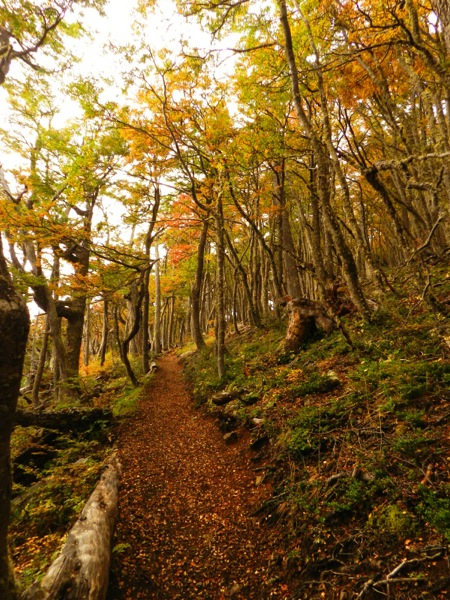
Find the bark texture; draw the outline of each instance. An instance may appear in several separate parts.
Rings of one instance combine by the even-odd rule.
[[[0,599],[5,600],[11,600],[16,598],[13,575],[8,556],[7,535],[10,513],[11,491],[10,438],[14,423],[14,418],[20,387],[26,344],[29,328],[29,317],[27,308],[21,297],[16,291],[9,275],[4,257],[0,237]]]
[[[0,27],[0,85],[5,82],[6,76],[9,70],[11,61],[13,57],[13,53],[12,48],[10,41],[11,34],[8,30],[3,27]]]
[[[78,520],[72,529],[60,554],[52,564],[48,572],[40,582],[36,582],[22,594],[21,600],[56,600],[64,598],[64,600],[105,600],[108,586],[112,538],[118,512],[118,494],[121,472],[121,467],[115,456],[109,462],[100,480],[85,506]]]
[[[328,334],[335,330],[336,326],[334,322],[328,315],[324,306],[317,302],[303,298],[289,299],[286,305],[289,313],[289,323],[283,349],[286,352],[297,352],[305,342],[319,329]]]

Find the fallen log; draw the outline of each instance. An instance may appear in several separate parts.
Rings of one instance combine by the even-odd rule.
[[[53,562],[45,576],[22,593],[21,600],[105,600],[107,592],[113,534],[118,512],[118,494],[121,472],[121,466],[115,454],[108,462],[98,483],[83,509],[79,518],[71,530],[59,556]]]
[[[32,426],[65,431],[80,431],[89,429],[95,421],[105,421],[109,423],[113,421],[113,415],[111,409],[96,408],[91,409],[69,409],[58,411],[47,411],[27,410],[17,409],[15,415],[15,425],[19,425],[25,427]]]

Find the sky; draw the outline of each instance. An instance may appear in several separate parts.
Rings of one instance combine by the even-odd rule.
[[[105,16],[101,17],[94,9],[85,10],[84,25],[91,33],[91,38],[69,39],[67,43],[76,55],[81,59],[79,63],[74,65],[69,76],[88,76],[100,82],[102,77],[113,79],[113,84],[108,88],[107,95],[109,100],[118,100],[122,93],[122,82],[120,76],[127,66],[123,57],[114,54],[109,45],[113,44],[119,46],[137,42],[137,36],[133,27],[136,16],[134,9],[137,0],[109,0],[105,8]],[[173,0],[164,0],[154,14],[150,14],[143,31],[148,44],[155,50],[175,43],[174,41],[181,32],[186,32],[180,17],[175,15],[175,6]],[[55,127],[62,126],[80,110],[76,104],[65,97],[59,102],[60,115],[52,122]],[[0,128],[11,130],[12,126],[5,87],[0,86]],[[7,171],[17,165],[18,159],[6,149],[0,146],[0,164]],[[9,82],[14,78],[20,78],[24,70],[23,64],[16,60],[11,66],[9,74]],[[139,30],[142,34],[143,17],[138,15]],[[43,65],[42,54],[36,53],[35,60]],[[80,16],[70,15],[69,20],[77,20]]]
[[[106,17],[100,17],[96,11],[87,9],[85,24],[92,34],[92,39],[86,38],[68,41],[75,54],[81,58],[81,62],[75,65],[71,71],[70,77],[78,75],[89,76],[99,80],[103,76],[115,78],[116,84],[109,88],[107,92],[110,99],[115,99],[121,92],[120,72],[126,68],[126,63],[108,48],[108,44],[122,45],[133,43],[137,36],[133,32],[133,24],[135,17],[132,10],[137,2],[130,0],[109,0],[105,8]],[[179,30],[174,17],[174,4],[169,0],[163,0],[163,10],[150,16],[145,31],[146,38],[154,49],[164,47]],[[5,178],[14,191],[14,177],[10,174],[11,169],[20,168],[21,162],[19,158],[0,142],[0,161],[5,173]],[[55,127],[62,126],[79,111],[78,104],[60,96],[60,116],[52,122]],[[0,85],[0,127],[9,131],[16,129],[12,121],[7,101],[7,94],[4,87]],[[20,79],[23,72],[23,66],[18,60],[10,66],[9,81],[15,78]],[[29,308],[33,316],[40,312],[32,302]],[[37,63],[43,64],[42,53],[35,56]],[[76,20],[78,16],[74,15],[71,19]],[[61,84],[57,81],[56,86]]]
[[[68,41],[71,50],[80,58],[80,63],[74,64],[67,78],[79,76],[91,77],[101,83],[103,76],[112,79],[112,84],[106,87],[105,94],[109,100],[119,100],[122,94],[123,82],[120,75],[130,67],[124,58],[112,51],[110,44],[117,46],[138,43],[141,36],[152,50],[164,48],[176,49],[180,42],[181,37],[195,41],[196,47],[209,48],[210,40],[209,35],[204,33],[193,23],[188,26],[184,18],[176,14],[175,3],[171,0],[161,0],[161,7],[149,14],[147,21],[133,11],[138,0],[109,0],[105,8],[105,16],[101,17],[96,11],[89,9],[85,11],[84,25],[91,33],[91,37]],[[55,92],[59,101],[60,115],[52,121],[55,128],[61,127],[80,112],[78,104],[69,100],[58,91],[61,87],[61,79],[55,78]],[[13,168],[20,169],[21,162],[16,155],[0,142],[0,164],[4,169],[6,179],[14,193],[14,178],[11,172]],[[15,130],[8,107],[6,89],[0,85],[0,127],[9,131]],[[9,80],[20,79],[25,67],[16,60],[10,67]],[[36,54],[35,59],[38,64],[45,64],[42,52]],[[30,310],[33,316],[39,312],[35,304],[30,304]],[[76,20],[80,17],[75,14],[68,19]],[[116,216],[120,221],[120,213]]]
[[[80,58],[80,62],[74,65],[68,77],[79,76],[91,77],[101,84],[103,76],[112,79],[112,84],[107,86],[103,100],[119,101],[123,95],[123,81],[120,75],[129,68],[124,57],[114,52],[109,45],[122,46],[139,42],[141,36],[152,50],[167,48],[174,50],[180,46],[180,39],[184,38],[200,49],[206,49],[211,47],[210,35],[202,31],[194,21],[189,22],[177,13],[174,0],[161,0],[153,12],[149,12],[147,20],[134,11],[138,0],[109,0],[105,7],[105,16],[101,17],[94,9],[85,9],[85,17],[82,21],[91,33],[91,38],[84,37],[80,39],[68,40],[72,50]],[[60,96],[60,115],[53,120],[54,127],[62,127],[68,119],[80,112],[78,105],[66,97]],[[6,90],[0,85],[0,128],[11,129],[11,119],[6,99]],[[0,163],[7,173],[17,162],[17,158],[0,144]],[[20,77],[23,66],[17,59],[11,66],[9,78]],[[62,83],[55,78],[55,93],[58,94]],[[35,59],[42,64],[42,54],[37,53]],[[80,16],[75,14],[68,18],[76,21]]]

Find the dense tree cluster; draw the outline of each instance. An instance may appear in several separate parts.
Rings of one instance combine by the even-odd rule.
[[[129,355],[142,356],[142,373],[150,370],[150,357],[190,337],[201,351],[207,331],[215,331],[219,377],[225,377],[225,331],[239,331],[244,323],[260,328],[265,320],[280,318],[285,297],[319,302],[328,319],[342,327],[340,316],[351,309],[368,321],[386,291],[401,295],[404,280],[415,286],[417,297],[435,311],[449,310],[437,300],[438,268],[449,256],[450,148],[450,16],[447,2],[406,0],[371,1],[263,0],[179,2],[179,9],[188,23],[199,22],[216,40],[208,53],[181,43],[180,49],[155,49],[137,35],[133,48],[115,50],[129,60],[127,101],[107,102],[97,82],[68,79],[63,70],[42,70],[38,53],[51,62],[62,52],[67,35],[83,35],[77,19],[64,20],[73,8],[102,7],[103,2],[53,2],[43,9],[38,2],[21,2],[21,18],[14,1],[3,3],[0,12],[0,81],[8,87],[12,127],[2,133],[3,144],[16,153],[20,167],[1,174],[0,216],[5,255],[0,254],[0,308],[10,314],[20,311],[20,329],[26,338],[27,318],[23,299],[34,300],[42,315],[35,318],[29,349],[27,385],[37,406],[41,380],[51,358],[52,383],[57,393],[76,400],[79,394],[79,364],[97,354],[102,362],[110,349],[119,354],[134,385],[139,381]],[[76,117],[57,127],[57,101],[53,96],[55,82],[64,81],[66,99],[80,107]],[[23,359],[18,348],[13,380],[0,406],[12,419]],[[1,546],[0,589],[10,590],[6,552]],[[29,68],[13,79],[10,67],[16,58]],[[1,345],[8,344],[8,316],[0,324]],[[11,426],[1,439],[5,464]],[[142,1],[139,8],[152,20],[151,3]]]

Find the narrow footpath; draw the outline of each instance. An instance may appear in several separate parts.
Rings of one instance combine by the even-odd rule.
[[[124,468],[120,497],[120,514],[115,536],[110,585],[108,600],[199,599],[219,600],[230,598],[237,600],[262,600],[288,597],[287,587],[283,582],[281,561],[275,543],[275,531],[251,515],[270,494],[269,485],[255,486],[256,475],[248,453],[248,440],[242,439],[233,445],[227,445],[214,422],[195,409],[184,381],[181,367],[176,356],[170,354],[159,359],[157,372],[140,404],[140,410],[120,426],[118,435],[119,453]]]

